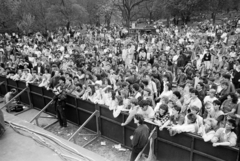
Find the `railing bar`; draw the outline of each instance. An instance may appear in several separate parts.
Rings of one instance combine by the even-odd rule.
[[[76,109],[80,111],[86,112],[86,113],[91,114],[93,113],[84,109],[82,109],[78,107]]]
[[[2,82],[0,82],[0,86],[5,83],[4,81]]]
[[[31,119],[30,123],[36,119],[43,111],[44,113],[45,108],[46,109],[52,104],[53,100],[51,100],[38,114],[34,116],[32,120]]]
[[[42,98],[42,94],[41,94],[34,92],[31,91],[30,93],[36,95],[41,96]]]
[[[58,120],[54,121],[54,122],[50,124],[45,126],[43,129],[46,129],[51,126],[58,122]]]
[[[100,118],[111,122],[117,124],[121,126],[121,123],[118,122],[114,120],[112,120],[109,118],[103,117],[105,116],[100,116]]]
[[[67,140],[69,141],[74,137],[75,137],[78,132],[81,131],[86,124],[99,112],[97,111],[96,111],[93,113],[92,114],[79,128],[80,129],[75,130],[77,131]]]
[[[196,150],[193,150],[193,153],[199,154],[199,155],[207,157],[216,161],[225,161],[221,159],[210,155]]]
[[[89,141],[85,144],[83,145],[83,149],[84,148],[95,140],[100,136],[97,136],[95,137]]]
[[[28,109],[22,111],[15,114],[15,116],[19,115],[26,112],[30,110],[32,108],[28,108]]]
[[[78,134],[78,136],[95,136],[97,134]]]
[[[179,144],[177,144],[173,142],[168,141],[164,139],[158,137],[157,140],[161,141],[168,144],[181,148],[188,151],[191,151],[191,148],[186,147]]]

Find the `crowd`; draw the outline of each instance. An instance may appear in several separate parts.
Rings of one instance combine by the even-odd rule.
[[[184,132],[190,132],[201,136],[206,142],[211,141],[214,146],[236,146],[239,128],[240,112],[240,38],[237,36],[240,24],[236,18],[229,23],[214,26],[209,23],[203,23],[198,26],[174,26],[166,27],[157,25],[156,33],[144,34],[138,33],[134,34],[118,26],[112,26],[109,30],[103,26],[97,27],[86,25],[81,27],[61,28],[54,32],[49,32],[44,36],[40,33],[25,35],[10,34],[0,35],[0,74],[14,80],[19,80],[35,84],[58,93],[63,91],[66,93],[91,102],[108,106],[115,118],[123,111],[129,113],[127,120],[121,126],[125,126],[137,116],[142,115],[144,119],[158,125],[160,131],[167,128],[171,136]],[[62,122],[62,126],[66,126],[66,120]],[[231,37],[237,37],[232,42]]]

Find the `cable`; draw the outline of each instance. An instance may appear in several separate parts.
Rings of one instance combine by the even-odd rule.
[[[14,128],[18,128],[24,131],[26,131],[33,134],[34,135],[40,139],[42,141],[37,140],[33,137],[29,136],[27,137],[30,137],[34,140],[40,144],[45,146],[49,148],[59,155],[61,158],[62,159],[66,161],[69,160],[65,158],[67,157],[68,158],[74,159],[78,161],[79,161],[79,159],[72,157],[71,157],[67,155],[65,155],[59,152],[55,149],[51,147],[51,145],[46,142],[46,141],[36,134],[25,129],[23,129],[19,127],[14,127],[14,125],[11,125],[10,123],[10,125],[14,130],[20,134],[24,135],[24,136],[28,136],[21,133]]]
[[[59,140],[54,137],[44,134],[41,133],[30,129],[24,126],[18,125],[14,123],[11,123],[12,125],[17,126],[21,128],[24,128],[32,132],[36,133],[49,139],[53,141],[60,146],[69,151],[80,156],[88,159],[89,161],[89,158],[85,157],[78,152],[77,150],[68,146],[67,146]],[[59,142],[62,144],[57,143]],[[90,160],[92,160],[91,158]],[[65,146],[67,147],[64,147]],[[70,149],[72,150],[69,150]],[[75,151],[72,151],[73,150]]]
[[[63,148],[68,151],[83,158],[84,160],[88,160],[89,161],[89,160],[93,161],[94,160],[81,154],[75,149],[66,145],[56,138],[52,136],[46,135],[48,134],[43,134],[43,133],[32,130],[24,126],[13,123],[6,121],[4,122],[8,123],[11,127],[22,129],[20,130],[24,129],[26,131],[34,134],[34,133],[42,136],[46,138],[47,138]],[[72,157],[67,156],[68,157],[73,159],[77,159]]]
[[[32,136],[27,135],[22,133],[19,131],[14,127],[10,125],[10,126],[13,130],[19,134],[24,136],[27,137],[31,138],[36,142],[41,145],[45,147],[47,147],[53,151],[57,154],[58,154],[61,159],[65,161],[67,161],[60,152],[59,152],[55,149],[50,146],[45,142],[42,142],[38,140]],[[38,135],[37,137],[41,140],[42,140]]]

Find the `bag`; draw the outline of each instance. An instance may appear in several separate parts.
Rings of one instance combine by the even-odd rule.
[[[19,112],[23,111],[23,106],[21,105],[17,105],[10,111],[13,112]]]
[[[23,105],[19,102],[17,102],[17,105],[11,109],[11,112],[19,112],[23,111]]]

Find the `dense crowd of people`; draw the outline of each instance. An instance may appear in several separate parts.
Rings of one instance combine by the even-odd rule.
[[[204,22],[198,26],[173,26],[167,27],[156,25],[156,33],[134,33],[114,25],[109,30],[103,26],[97,27],[86,25],[82,27],[72,27],[68,30],[62,27],[55,32],[49,32],[44,36],[40,33],[25,36],[25,35],[10,34],[0,35],[0,74],[10,79],[24,81],[28,84],[33,83],[39,86],[58,93],[63,92],[94,103],[107,105],[115,118],[123,111],[129,113],[127,120],[121,126],[125,126],[137,116],[142,115],[144,119],[158,125],[160,131],[167,128],[171,136],[184,132],[190,132],[201,136],[206,142],[211,141],[214,146],[236,146],[239,128],[240,110],[240,40],[238,36],[240,21],[236,20],[216,26]],[[66,127],[66,119],[60,125]]]

